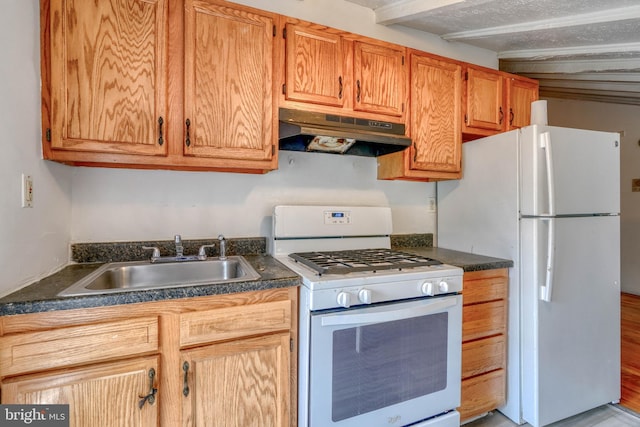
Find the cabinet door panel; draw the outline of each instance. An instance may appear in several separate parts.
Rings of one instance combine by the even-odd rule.
[[[189,364],[188,376],[189,394],[184,398],[183,417],[186,426],[272,426],[282,427],[289,426],[289,333],[278,334],[217,344],[192,350],[183,351],[184,361]]]
[[[460,110],[461,88],[460,80],[461,66],[454,63],[449,63],[430,58],[412,55],[411,60],[411,100],[412,104],[411,113],[411,134],[413,142],[411,160],[411,169],[450,172],[459,172],[461,167],[461,143]]]
[[[397,116],[402,116],[404,112],[404,105],[406,77],[406,72],[404,66],[404,50],[355,41],[354,46],[354,110]]]
[[[467,68],[466,116],[466,127],[501,131],[503,128],[503,124],[505,119],[502,104],[503,90],[502,76],[497,72],[490,72],[472,68]]]
[[[148,394],[151,388],[150,369],[158,373],[158,361],[156,356],[123,362],[110,363],[92,367],[54,372],[48,374],[20,377],[2,383],[2,404],[69,404],[70,426],[75,427],[93,426],[116,427],[158,426],[158,402],[146,403],[140,408],[140,397]],[[159,383],[154,378],[154,388]]]
[[[340,35],[312,29],[306,26],[287,24],[286,29],[286,98],[290,100],[316,103],[341,107],[344,103],[344,70],[343,41]]]
[[[262,15],[245,10],[205,1],[187,0],[185,22],[185,132],[184,151],[185,155],[246,160],[266,160],[271,159],[274,133],[273,82],[273,69],[274,19],[268,15]]]
[[[538,85],[532,82],[511,78],[509,82],[508,94],[509,108],[509,129],[514,129],[524,127],[530,125],[531,111],[531,103],[538,99]]]
[[[111,0],[99,1],[63,0],[51,2],[50,18],[51,78],[53,83],[51,93],[51,144],[53,148],[79,151],[163,155],[167,153],[167,144],[160,140],[160,118],[166,119],[166,54],[167,8],[165,0],[134,0],[126,2]]]

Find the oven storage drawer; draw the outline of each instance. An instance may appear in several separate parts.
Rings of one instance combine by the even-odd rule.
[[[504,356],[505,352],[506,340],[504,335],[500,335],[463,343],[462,348],[462,378],[464,379],[487,372],[505,368],[505,360]]]
[[[505,404],[505,369],[500,369],[485,374],[462,380],[462,400],[466,404],[462,407],[458,408],[462,420],[474,415],[478,415],[494,409]]]

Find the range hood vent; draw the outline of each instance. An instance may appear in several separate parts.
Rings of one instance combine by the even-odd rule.
[[[305,111],[286,109],[280,108],[279,113],[279,150],[318,152],[374,157],[403,150],[411,145],[411,140],[405,136],[405,128],[404,124]]]

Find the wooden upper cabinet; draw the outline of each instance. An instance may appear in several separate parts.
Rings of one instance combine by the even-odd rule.
[[[288,23],[286,27],[286,59],[286,76],[285,93],[288,100],[307,102],[340,107],[344,104],[344,57],[342,36],[311,28],[307,26]]]
[[[230,159],[269,160],[274,154],[272,148],[274,143],[273,70],[273,44],[275,24],[273,17],[226,5],[222,2],[186,0],[185,51],[185,94],[184,153],[189,156],[212,157]]]
[[[355,40],[354,45],[354,106],[355,110],[401,117],[404,113],[405,105],[405,89],[407,78],[407,71],[405,65],[405,48],[379,45]]]
[[[455,179],[460,178],[461,166],[461,101],[462,97],[461,64],[417,52],[411,52],[410,57],[411,76],[410,81],[410,121],[412,146],[404,151],[379,157],[378,179],[401,179],[424,180]]]
[[[503,81],[502,74],[496,71],[468,66],[465,71],[465,107],[463,132],[474,133],[478,131],[484,135],[492,134],[503,130],[506,118],[503,103]]]
[[[510,75],[505,76],[507,96],[506,94],[508,115],[507,130],[516,129],[530,125],[531,111],[531,102],[538,100],[538,93],[539,85],[537,81],[522,77]]]
[[[54,149],[147,155],[166,155],[167,145],[163,139],[167,102],[166,96],[167,78],[166,56],[167,16],[167,0],[133,0],[125,2],[114,0],[89,1],[77,0],[52,0],[48,12],[46,0],[42,10],[49,13],[48,27],[50,31],[49,44],[43,47],[43,56],[50,60],[50,74],[45,76],[43,93],[51,84],[49,105],[43,108],[50,112],[50,144]]]

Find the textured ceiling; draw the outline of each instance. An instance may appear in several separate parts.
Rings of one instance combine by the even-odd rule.
[[[383,25],[400,25],[439,35],[445,40],[470,44],[497,52],[502,70],[532,77],[540,80],[540,95],[640,105],[640,0],[345,0],[371,9],[375,12],[376,22]]]

